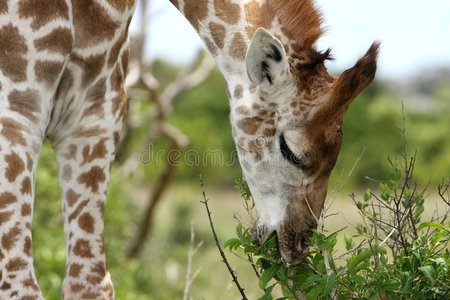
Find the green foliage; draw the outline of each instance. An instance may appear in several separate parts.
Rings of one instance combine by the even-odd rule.
[[[426,190],[418,191],[417,185],[411,183],[415,162],[414,156],[402,165],[397,161],[390,162],[392,172],[390,178],[379,183],[377,193],[367,189],[360,201],[353,196],[354,201],[363,221],[356,226],[357,234],[351,237],[346,235],[340,236],[338,232],[328,234],[319,228],[309,241],[310,251],[305,261],[297,265],[285,264],[278,250],[277,236],[274,231],[262,245],[256,246],[251,230],[238,223],[235,237],[227,241],[224,246],[234,253],[248,257],[259,279],[259,286],[263,291],[260,299],[273,299],[273,291],[276,286],[281,288],[282,297],[277,299],[299,299],[302,295],[310,299],[450,299],[450,256],[449,252],[450,234],[450,225],[444,221],[449,217],[448,213],[439,219],[434,218],[428,221],[422,221],[423,208]],[[346,251],[343,255],[336,256],[336,245],[339,238],[343,238]],[[247,203],[248,194],[245,184],[241,182],[238,186]],[[448,183],[441,186],[439,191],[448,190]]]

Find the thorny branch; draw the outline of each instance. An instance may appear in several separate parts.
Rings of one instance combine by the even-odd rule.
[[[216,232],[215,229],[211,215],[212,213],[210,209],[209,208],[208,202],[209,200],[206,196],[205,190],[204,189],[203,178],[200,174],[199,178],[200,180],[200,185],[202,189],[203,201],[199,201],[204,204],[207,213],[210,226],[210,227],[212,231],[215,243],[222,258],[223,263],[225,264],[229,272],[232,277],[232,279],[240,293],[243,300],[248,300],[243,288],[241,286],[238,280],[236,273],[230,265],[222,248]]]

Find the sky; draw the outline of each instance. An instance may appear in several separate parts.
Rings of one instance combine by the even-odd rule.
[[[374,40],[380,40],[382,43],[377,76],[381,78],[401,79],[437,67],[445,66],[450,67],[450,0],[431,0],[427,1],[413,0],[315,0],[324,17],[324,26],[326,32],[318,43],[318,49],[326,49],[331,47],[335,61],[327,63],[330,69],[336,71],[342,71],[352,66],[360,56],[364,54]],[[204,47],[196,32],[178,11],[172,6],[168,0],[151,0],[149,16],[149,40],[146,51],[148,58],[163,58],[179,63],[188,63],[200,49]],[[132,32],[136,30],[139,18],[136,14],[130,27]]]

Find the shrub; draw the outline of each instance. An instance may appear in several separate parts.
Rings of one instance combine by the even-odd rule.
[[[224,246],[234,253],[246,256],[259,280],[259,286],[263,291],[260,299],[273,299],[272,293],[277,285],[281,288],[283,299],[450,299],[450,263],[449,244],[450,240],[449,209],[443,215],[434,214],[430,220],[423,221],[424,204],[427,188],[421,190],[412,180],[415,163],[415,156],[409,159],[405,154],[403,161],[389,160],[393,172],[389,179],[379,183],[377,191],[367,190],[360,201],[352,194],[352,198],[363,221],[356,225],[357,234],[350,238],[339,231],[329,234],[323,230],[324,213],[319,221],[319,226],[310,240],[310,251],[304,262],[296,265],[284,263],[278,250],[276,232],[272,233],[261,247],[255,244],[251,228],[239,223],[236,229],[236,237],[229,239]],[[438,188],[438,195],[450,208],[449,191],[450,181],[441,184]],[[237,185],[251,213],[251,196],[243,181],[239,180]],[[338,256],[336,250],[338,238],[344,240],[346,252]]]

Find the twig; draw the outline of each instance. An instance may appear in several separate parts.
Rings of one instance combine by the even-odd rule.
[[[194,225],[192,221],[191,223],[191,228],[190,243],[188,255],[188,260],[186,276],[185,281],[185,286],[183,296],[183,300],[187,300],[188,298],[190,288],[199,271],[196,271],[192,276],[192,263],[193,257],[200,247],[202,246],[203,242],[198,243],[194,248],[195,236]]]
[[[446,183],[443,179],[442,185],[441,183],[438,187],[438,191],[439,195],[443,202],[450,206],[450,180],[447,182]]]
[[[328,251],[329,250],[323,249],[321,251],[323,256],[325,268],[326,268],[327,275],[332,275],[333,271],[330,265],[330,255]],[[322,210],[322,212],[318,221],[318,228],[323,234],[324,230],[324,218],[325,210]],[[331,299],[337,299],[337,292],[335,288],[333,288],[330,293]]]
[[[408,165],[408,147],[407,140],[406,121],[406,115],[405,110],[404,103],[405,102],[401,101],[402,111],[402,131],[401,129],[402,134],[404,150],[405,170],[405,175],[409,174]]]
[[[208,202],[209,200],[206,196],[205,190],[204,189],[203,178],[201,175],[199,176],[201,189],[202,189],[203,201],[199,201],[205,205],[205,206],[209,221],[211,230],[212,231],[215,242],[216,245],[222,258],[223,263],[225,264],[229,272],[232,277],[232,279],[240,293],[243,300],[248,300],[243,288],[241,286],[238,280],[237,276],[235,272],[229,263],[223,250],[220,244],[213,222],[211,215],[212,213],[209,208]]]
[[[345,178],[344,179],[340,184],[336,184],[332,192],[333,196],[331,197],[331,201],[328,206],[325,210],[325,212],[329,209],[337,198],[338,195],[346,184],[356,168],[360,160],[361,160],[365,153],[365,146],[362,151],[354,163],[352,167]]]
[[[394,232],[398,230],[401,230],[401,228],[397,229],[397,227],[394,227],[392,230],[380,244],[379,247],[380,245],[380,247],[384,245]],[[406,215],[407,214],[403,214],[403,215],[398,223],[401,223]],[[410,209],[409,207],[408,211],[408,213]]]

